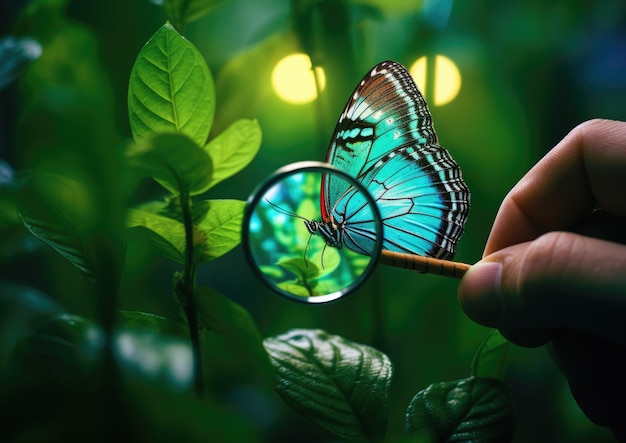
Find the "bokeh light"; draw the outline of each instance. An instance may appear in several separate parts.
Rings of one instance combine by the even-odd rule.
[[[429,68],[428,64],[433,62],[432,58],[421,57],[412,64],[409,70],[420,90],[430,104],[437,106],[441,106],[451,102],[459,93],[461,86],[461,75],[459,70],[455,63],[449,58],[442,55],[436,55],[434,59],[434,69],[431,70],[432,74],[429,77]],[[428,84],[429,80],[435,83],[432,87]],[[429,98],[428,94],[435,95]]]
[[[283,58],[277,63],[272,72],[271,80],[274,91],[280,98],[286,102],[294,104],[303,104],[311,102],[317,98],[316,76],[319,83],[319,89],[323,90],[325,86],[325,77],[323,69],[317,68],[313,72],[311,60],[308,55],[301,53],[294,53]]]

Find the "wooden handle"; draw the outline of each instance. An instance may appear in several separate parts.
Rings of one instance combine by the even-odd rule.
[[[460,279],[469,269],[471,265],[463,263],[410,254],[400,253],[386,250],[382,250],[379,260],[379,263],[390,266],[413,270],[422,273],[426,273],[440,275]]]

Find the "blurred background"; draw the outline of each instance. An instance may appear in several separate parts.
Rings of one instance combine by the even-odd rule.
[[[389,58],[410,69],[428,101],[440,142],[458,162],[473,196],[467,228],[458,246],[457,261],[472,263],[479,260],[497,209],[504,196],[523,174],[576,125],[591,118],[626,119],[626,4],[620,0],[597,2],[545,1],[361,0],[222,0],[207,17],[187,25],[182,33],[201,50],[214,75],[218,97],[213,136],[238,118],[257,118],[264,133],[260,153],[247,169],[211,190],[206,197],[246,199],[254,187],[278,167],[299,160],[323,160],[339,113],[359,80],[374,64]],[[378,269],[367,285],[343,301],[323,306],[299,305],[270,293],[251,273],[240,246],[226,256],[199,269],[199,283],[211,285],[249,310],[263,336],[278,335],[292,328],[318,328],[376,347],[389,355],[395,366],[389,428],[392,435],[402,435],[405,408],[415,393],[434,382],[468,377],[472,355],[488,331],[465,318],[456,301],[456,281],[394,269]],[[139,49],[166,20],[161,8],[149,0],[83,1],[68,1],[65,12],[54,19],[71,26],[73,46],[63,54],[46,55],[46,48],[61,44],[46,28],[30,29],[45,47],[40,63],[76,64],[70,83],[88,90],[97,105],[99,122],[119,141],[130,138],[126,102],[129,73]],[[612,441],[609,432],[592,424],[578,409],[563,379],[552,364],[546,349],[513,348],[508,374],[517,404],[516,441]],[[131,231],[128,239],[121,308],[177,317],[170,278],[179,266],[159,257],[145,236]],[[44,251],[35,273],[23,274],[33,256],[7,253],[5,241],[0,278],[43,289],[73,313],[94,318],[94,301],[83,298],[84,284],[77,272],[55,254]],[[32,98],[27,79],[1,92],[0,158],[17,170],[36,166],[33,144],[24,132],[23,114]],[[261,426],[278,430],[269,441],[291,441],[301,435],[312,441],[331,441],[328,435],[278,404],[258,403],[270,411]],[[11,35],[14,16],[30,2],[3,0],[0,9],[0,37]],[[154,197],[155,190],[148,185],[135,199]],[[311,63],[318,67],[319,98],[311,72]],[[37,129],[39,139],[46,139],[46,126]],[[64,100],[63,89],[57,89],[54,98]],[[253,403],[252,396],[241,394],[244,402]]]

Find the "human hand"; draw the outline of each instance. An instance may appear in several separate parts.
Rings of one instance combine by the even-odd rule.
[[[459,300],[465,313],[476,322],[499,329],[510,341],[523,346],[539,346],[551,341],[555,360],[568,379],[572,392],[585,413],[595,422],[610,427],[618,436],[623,430],[626,413],[626,161],[626,123],[603,120],[593,120],[578,126],[521,179],[504,200],[497,215],[484,252],[484,258],[470,269],[459,285]]]

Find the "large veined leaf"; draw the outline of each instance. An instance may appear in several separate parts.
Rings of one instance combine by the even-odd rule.
[[[260,126],[256,120],[250,120],[242,119],[234,122],[226,129],[209,142],[205,147],[205,149],[211,158],[214,168],[210,183],[200,193],[207,190],[223,180],[230,177],[240,171],[251,162],[259,150],[261,143],[262,135]]]
[[[198,236],[194,238],[195,248],[194,254],[197,262],[207,262],[215,259],[225,254],[237,246],[241,240],[241,227],[243,216],[243,212],[246,202],[238,200],[224,199],[222,200],[210,200],[202,202],[196,205],[208,205],[208,208],[204,214],[204,218],[199,222],[197,232]]]
[[[20,192],[18,198],[18,216],[26,228],[35,236],[51,247],[76,267],[91,284],[95,282],[94,271],[94,264],[89,252],[85,239],[90,228],[94,224],[95,211],[92,205],[92,198],[86,186],[79,182],[65,177],[53,175],[33,176]]]
[[[390,361],[386,355],[375,349],[320,330],[310,330],[296,329],[279,336],[265,339],[265,345],[278,374],[277,391],[291,407],[316,423],[344,438],[365,441],[382,441],[386,431],[389,392],[393,369]]]
[[[215,106],[215,92],[212,76],[202,56],[192,43],[179,34],[170,23],[166,23],[159,29],[140,51],[131,72],[129,83],[128,102],[130,124],[134,140],[139,141],[152,133],[179,132],[186,134],[200,146],[205,144],[213,121]]]
[[[498,443],[512,440],[514,430],[514,411],[512,395],[507,385],[500,380],[470,377],[462,380],[436,383],[419,392],[410,402],[406,415],[407,430],[425,441],[444,442],[489,442]]]
[[[173,194],[184,194],[193,195],[206,188],[211,179],[212,173],[212,161],[205,151],[185,135],[173,133],[161,133],[147,137],[139,143],[128,148],[126,154],[130,166],[141,173],[154,179]]]
[[[492,329],[477,351],[473,359],[471,367],[471,374],[475,377],[503,379],[504,373],[506,366],[508,351],[510,344],[500,333],[497,329]]]

